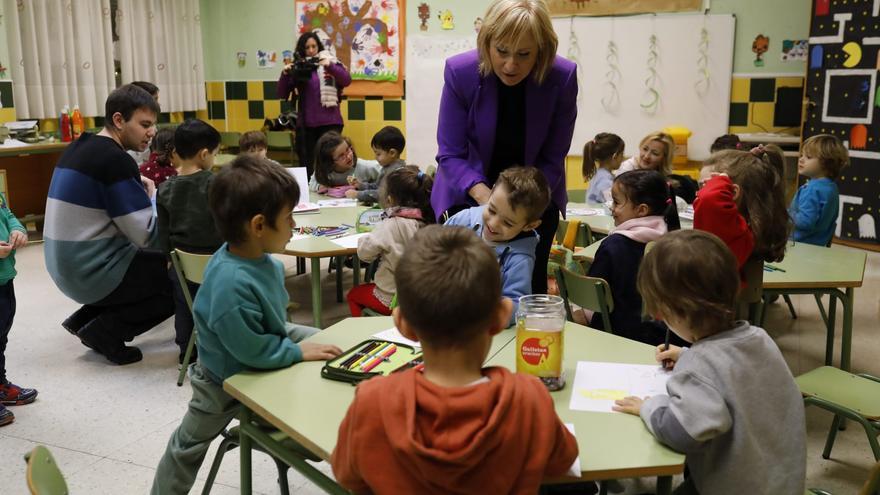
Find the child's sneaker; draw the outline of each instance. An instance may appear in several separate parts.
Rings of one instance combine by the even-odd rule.
[[[4,406],[0,404],[0,427],[10,424],[14,421],[14,414],[10,411]]]
[[[0,404],[5,405],[22,405],[32,403],[36,398],[38,393],[35,389],[23,388],[16,385],[8,381],[7,383],[0,385]],[[0,424],[2,424],[2,412],[0,412]]]

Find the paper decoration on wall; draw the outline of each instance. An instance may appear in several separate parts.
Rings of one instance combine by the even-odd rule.
[[[463,38],[440,38],[428,36],[417,36],[412,36],[407,39],[407,46],[408,56],[412,57],[416,57],[422,60],[429,59],[436,60],[442,63],[449,57],[476,48],[476,38],[470,36]]]
[[[850,149],[865,149],[867,142],[867,129],[863,124],[858,124],[853,126],[850,132]]]
[[[483,20],[481,17],[477,17],[474,22],[474,29],[475,33],[479,34],[480,30],[481,29],[483,24]]]
[[[874,218],[870,214],[866,213],[859,218],[858,223],[859,237],[862,239],[876,239],[876,227]]]
[[[660,95],[656,88],[656,85],[658,77],[657,66],[659,59],[658,41],[656,35],[652,34],[649,39],[649,45],[647,63],[648,76],[645,80],[645,88],[646,86],[645,96],[640,106],[647,112],[653,114],[658,108],[660,100]]]
[[[4,67],[1,61],[0,64],[0,78],[5,78],[7,69],[5,66]]]
[[[293,63],[293,59],[294,59],[292,50],[285,50],[283,51],[282,52],[282,61],[285,66],[289,64]]]
[[[807,60],[808,40],[783,40],[782,45],[781,61],[786,62],[798,62]]]
[[[710,84],[709,57],[709,33],[705,26],[701,29],[700,36],[700,41],[698,45],[698,51],[697,68],[698,78],[694,85],[696,93],[703,96],[708,92]]]
[[[296,2],[298,32],[315,31],[328,51],[335,55],[340,62],[348,68],[353,80],[380,81],[397,81],[401,63],[400,37],[403,27],[400,22],[400,9],[397,0],[382,0],[375,3],[370,0],[305,0]]]
[[[276,64],[277,60],[277,53],[274,51],[269,51],[257,50],[257,62],[258,68],[263,69],[267,69],[274,68]]]
[[[428,31],[428,26],[427,22],[430,17],[430,7],[426,3],[422,3],[417,7],[418,17],[420,20],[420,31]]]
[[[587,0],[547,0],[551,15],[555,17],[564,17],[572,15],[603,15],[689,11],[699,10],[702,6],[702,0],[617,0],[609,1]]]
[[[446,30],[454,30],[454,24],[453,13],[448,9],[447,9],[440,12],[438,16],[441,22],[441,29]]]
[[[576,100],[579,105],[582,100],[583,93],[581,84],[584,79],[582,64],[577,63],[580,60],[581,52],[578,39],[574,29],[574,17],[570,18],[569,41],[569,45],[567,53],[567,58],[576,63],[578,90],[578,94]]]
[[[759,33],[756,37],[752,45],[752,51],[756,54],[756,58],[754,61],[754,66],[759,67],[764,67],[764,62],[761,56],[768,51],[770,38]]]
[[[812,48],[810,56],[810,69],[821,69],[823,65],[824,51],[822,45],[817,45]]]
[[[619,66],[618,49],[616,44],[613,40],[609,40],[606,51],[606,61],[607,67],[604,85],[606,89],[606,93],[600,101],[607,112],[612,113],[619,106],[620,101],[618,84],[621,82],[622,74]]]
[[[238,67],[243,67],[246,65],[247,53],[246,51],[237,51],[236,54],[237,63]]]
[[[862,50],[860,45],[855,42],[848,42],[841,48],[845,54],[845,59],[843,62],[843,66],[847,68],[852,68],[857,66],[861,60],[862,56]]]
[[[825,16],[829,14],[830,0],[816,0],[815,7],[815,16]]]

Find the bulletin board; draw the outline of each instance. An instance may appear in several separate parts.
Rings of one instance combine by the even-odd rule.
[[[635,153],[640,139],[648,133],[670,126],[685,126],[693,131],[688,147],[690,159],[699,160],[708,157],[710,145],[716,137],[728,133],[735,18],[731,15],[682,14],[665,16],[595,17],[556,18],[552,22],[559,39],[558,54],[577,61],[579,85],[578,114],[570,155],[581,155],[584,143],[600,132],[615,132],[624,139],[628,156]],[[475,47],[475,36],[437,38],[410,33],[407,46],[409,65],[407,71],[408,86],[418,89],[418,98],[407,99],[408,161],[425,166],[435,163],[437,121],[445,58]]]
[[[840,195],[840,209],[835,236],[845,242],[880,251],[876,233],[880,198],[880,119],[880,95],[877,90],[877,74],[880,67],[880,0],[847,3],[814,0],[810,32],[806,92],[809,102],[802,135],[804,139],[817,134],[833,134],[842,140],[849,150],[850,164],[844,168],[838,180]]]

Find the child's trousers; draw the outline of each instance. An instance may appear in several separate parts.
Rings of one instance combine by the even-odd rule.
[[[157,468],[151,492],[152,495],[187,494],[191,489],[204,458],[213,440],[219,436],[241,409],[240,403],[224,391],[221,386],[210,379],[199,361],[189,366],[189,376],[193,391],[193,396],[179,427],[173,433]],[[287,323],[286,330],[292,341],[297,342],[318,332],[317,328]]]
[[[6,284],[0,285],[0,384],[6,383],[5,355],[5,351],[8,339],[8,334],[11,328],[16,310],[16,302],[13,283],[13,280],[9,280]]]

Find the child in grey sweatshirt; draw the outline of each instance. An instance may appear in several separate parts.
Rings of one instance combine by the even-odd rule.
[[[733,321],[739,282],[735,257],[715,235],[694,230],[667,233],[645,257],[639,270],[638,289],[644,299],[648,313],[664,320],[672,331],[693,344],[689,349],[659,345],[656,352],[657,360],[672,371],[667,383],[667,394],[645,398],[629,397],[616,402],[615,410],[641,416],[648,429],[663,443],[685,455],[690,477],[675,492],[717,495],[748,493],[752,495],[800,495],[804,493],[805,475],[805,423],[802,397],[778,348],[765,331],[744,321]]]

